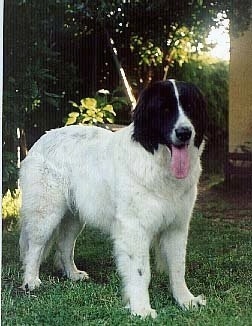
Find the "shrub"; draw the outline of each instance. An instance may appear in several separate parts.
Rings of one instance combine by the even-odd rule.
[[[15,153],[8,151],[3,151],[3,162],[2,181],[2,187],[3,187],[2,191],[4,195],[8,190],[9,189],[12,193],[17,187],[18,174],[17,159],[17,153]]]
[[[73,107],[77,109],[77,111],[70,112],[65,122],[66,125],[79,124],[97,125],[101,125],[105,123],[113,123],[115,118],[116,114],[114,110],[114,105],[117,109],[124,105],[128,105],[128,103],[124,97],[113,97],[113,96],[109,99],[110,95],[109,91],[105,90],[99,90],[93,98],[87,97],[80,100],[80,105],[72,101],[70,101]]]
[[[20,208],[21,204],[21,195],[20,190],[17,189],[13,192],[12,193],[9,189],[3,197],[2,200],[2,216],[4,220],[7,219],[14,219],[18,217],[19,215]]]

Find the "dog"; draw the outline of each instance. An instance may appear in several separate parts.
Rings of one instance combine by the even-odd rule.
[[[88,279],[88,274],[77,269],[74,260],[74,249],[76,239],[86,224],[95,226],[110,234],[113,241],[115,259],[118,271],[122,279],[124,303],[133,315],[157,317],[156,311],[151,307],[148,290],[150,281],[150,248],[154,247],[155,256],[158,269],[168,274],[173,297],[181,307],[187,309],[191,307],[205,305],[206,301],[202,295],[194,296],[187,287],[185,280],[185,258],[189,224],[197,193],[197,186],[201,171],[200,159],[204,146],[204,134],[207,123],[206,103],[200,90],[191,83],[169,80],[154,83],[142,91],[133,114],[133,122],[128,126],[116,132],[93,126],[69,126],[49,131],[35,143],[21,164],[20,179],[22,194],[20,252],[24,272],[23,289],[30,292],[40,285],[39,268],[53,236],[57,233],[55,260],[55,267],[72,280]]]

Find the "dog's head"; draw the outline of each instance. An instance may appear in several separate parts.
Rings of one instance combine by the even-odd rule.
[[[199,148],[203,140],[207,122],[206,102],[200,90],[193,84],[184,82],[180,82],[173,80],[169,80],[154,83],[144,90],[140,96],[133,114],[134,129],[132,138],[138,142],[149,152],[153,154],[158,148],[159,144],[166,145],[171,152],[174,169],[180,169],[175,165],[188,165],[187,161],[188,151],[188,146],[192,145]],[[187,174],[187,169],[185,166],[185,170],[175,176],[179,178],[184,178]]]

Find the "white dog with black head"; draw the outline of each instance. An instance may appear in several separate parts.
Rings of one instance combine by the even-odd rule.
[[[179,305],[184,308],[205,305],[205,299],[201,296],[194,296],[187,287],[185,280],[185,258],[189,224],[197,193],[197,185],[201,171],[200,157],[204,146],[203,137],[207,118],[204,98],[199,90],[192,84],[170,80],[154,83],[142,92],[133,115],[133,123],[119,131],[114,133],[98,127],[70,126],[50,131],[44,135],[35,143],[22,163],[20,174],[22,197],[20,248],[24,271],[23,289],[32,290],[40,285],[39,273],[40,265],[51,240],[57,233],[55,261],[55,267],[72,280],[79,280],[88,278],[87,272],[78,270],[74,262],[74,248],[76,239],[85,224],[98,227],[111,235],[117,267],[123,281],[123,297],[126,305],[134,315],[156,317],[156,311],[151,308],[148,290],[151,275],[150,270],[150,247],[154,246],[158,268],[168,273],[172,294]]]

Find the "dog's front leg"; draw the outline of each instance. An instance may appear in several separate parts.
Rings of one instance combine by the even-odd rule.
[[[202,295],[195,297],[189,290],[186,284],[185,279],[185,266],[186,250],[188,231],[188,226],[172,226],[162,235],[160,243],[162,255],[165,257],[167,265],[171,288],[173,296],[177,302],[183,309],[187,309],[198,306],[205,305],[206,301]]]
[[[132,314],[140,316],[143,318],[150,316],[154,319],[156,316],[156,311],[150,307],[150,303],[148,289],[150,281],[150,273],[149,250],[150,243],[149,238],[141,226],[137,225],[122,225],[120,222],[120,227],[114,233],[114,251],[118,270],[122,278],[123,284],[123,297],[127,308],[129,308]]]

